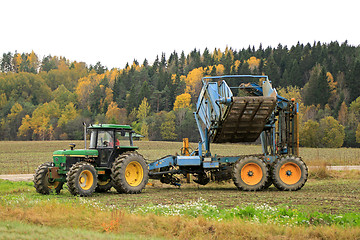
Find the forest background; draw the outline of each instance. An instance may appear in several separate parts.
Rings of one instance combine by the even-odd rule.
[[[315,42],[288,47],[280,44],[275,48],[250,46],[246,49],[236,50],[228,47],[223,51],[215,48],[212,52],[207,48],[202,51],[195,49],[188,54],[174,52],[167,58],[164,53],[151,64],[145,59],[142,64],[135,60],[122,69],[118,68],[108,69],[99,62],[95,66],[81,62],[71,61],[63,57],[47,55],[40,59],[36,53],[4,53],[0,59],[0,140],[32,140],[81,139],[83,135],[82,123],[108,123],[129,124],[133,126],[135,131],[145,136],[144,140],[155,140],[178,141],[187,136],[193,142],[200,140],[193,114],[198,94],[201,89],[201,77],[234,74],[261,74],[268,75],[279,94],[287,98],[295,98],[300,107],[300,145],[310,147],[360,147],[360,46],[349,45],[347,41],[340,44],[336,41],[328,43]]]

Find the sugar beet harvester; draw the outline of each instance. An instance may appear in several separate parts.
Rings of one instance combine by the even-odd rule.
[[[113,187],[120,193],[140,193],[145,187],[149,178],[158,179],[164,183],[180,185],[176,174],[186,175],[191,174],[195,177],[194,182],[205,186],[210,180],[220,181],[232,179],[239,189],[253,191],[265,189],[274,184],[279,190],[298,190],[303,187],[307,179],[308,172],[305,164],[298,155],[298,135],[297,106],[294,102],[277,95],[276,90],[272,88],[267,76],[232,75],[234,76],[206,77],[202,79],[202,88],[196,106],[195,117],[201,138],[198,149],[190,153],[188,142],[184,140],[184,145],[181,156],[166,156],[147,165],[144,158],[135,151],[139,148],[133,145],[132,136],[133,132],[132,127],[125,125],[105,124],[85,126],[85,133],[90,130],[90,147],[86,150],[86,135],[85,139],[85,149],[74,149],[75,145],[70,143],[71,150],[61,150],[53,152],[53,162],[42,163],[37,169],[34,175],[34,184],[36,191],[42,194],[48,194],[54,191],[58,194],[66,181],[69,191],[74,195],[89,196],[95,192],[105,192]],[[263,154],[250,156],[222,156],[212,155],[209,142],[222,143],[254,142],[260,136]],[[241,84],[230,88],[224,78],[229,81],[238,80],[249,78],[263,79],[261,86],[255,83]]]
[[[298,125],[298,106],[293,99],[289,100],[278,95],[275,89],[273,89],[267,76],[241,75],[227,75],[229,76],[206,77],[202,78],[202,88],[197,102],[195,116],[201,139],[198,149],[190,153],[186,139],[182,151],[182,156],[167,156],[149,164],[149,178],[158,179],[163,183],[179,185],[179,179],[176,174],[186,175],[191,174],[195,177],[194,182],[205,186],[210,180],[220,181],[232,179],[237,188],[241,190],[254,191],[265,189],[273,184],[278,190],[293,191],[301,189],[307,180],[308,172],[307,167],[299,156]],[[221,156],[213,155],[210,150],[210,143],[235,143],[256,141],[260,137],[263,154],[248,156]],[[242,79],[257,79],[262,84],[250,83],[244,83]],[[229,86],[225,79],[230,83],[236,83],[234,88]]]

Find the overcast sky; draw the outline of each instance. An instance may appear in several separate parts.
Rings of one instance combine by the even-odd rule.
[[[64,56],[72,61],[83,61],[89,64],[94,64],[99,61],[104,65],[110,68],[114,67],[123,68],[127,62],[131,63],[135,57],[141,64],[146,57],[149,62],[153,62],[156,56],[164,52],[167,58],[175,49],[179,54],[183,49],[186,55],[195,48],[203,51],[207,46],[211,52],[215,47],[224,50],[226,46],[236,49],[246,48],[250,45],[257,48],[261,42],[264,47],[269,46],[276,47],[279,43],[290,46],[295,44],[299,41],[305,44],[309,42],[319,41],[327,43],[333,41],[343,42],[347,39],[350,44],[357,46],[360,44],[360,33],[359,29],[360,21],[357,1],[344,0],[340,1],[305,0],[299,1],[253,1],[228,1],[224,0],[212,1],[183,0],[179,1],[158,1],[154,0],[142,1],[117,1],[109,0],[97,1],[69,0],[55,1],[49,0],[39,1],[35,0],[31,1],[8,0],[0,2],[0,20],[1,24],[0,45],[0,54],[11,51],[24,52],[29,53],[33,50],[41,57],[48,55]]]

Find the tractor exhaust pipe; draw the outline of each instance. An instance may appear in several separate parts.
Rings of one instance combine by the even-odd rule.
[[[84,128],[84,143],[85,147],[83,148],[87,149],[87,127],[85,122],[83,122]]]

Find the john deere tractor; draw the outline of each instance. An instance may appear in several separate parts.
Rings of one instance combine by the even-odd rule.
[[[70,144],[70,150],[58,150],[53,153],[53,162],[47,162],[40,165],[37,169],[34,175],[34,185],[38,193],[44,194],[48,194],[52,192],[60,193],[64,183],[66,182],[70,193],[74,195],[85,196],[89,196],[96,192],[106,192],[113,187],[120,193],[128,193],[133,194],[140,193],[144,188],[148,181],[148,167],[144,158],[135,151],[139,148],[133,145],[132,136],[133,132],[131,127],[127,125],[101,124],[95,125],[85,126],[85,132],[90,131],[90,144],[87,150],[85,137],[85,149],[75,149],[75,144]]]

